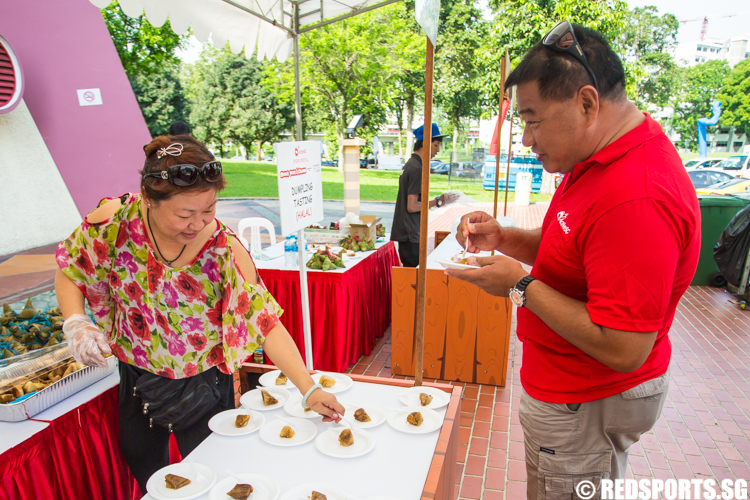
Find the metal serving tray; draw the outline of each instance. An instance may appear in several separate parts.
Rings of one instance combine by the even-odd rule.
[[[106,368],[92,367],[88,366],[61,379],[18,403],[13,402],[0,405],[0,421],[13,422],[22,421],[30,418],[113,373],[117,365],[117,359],[113,356],[106,358],[108,364]],[[0,368],[0,383],[4,380],[27,376],[54,364],[73,357],[66,345],[60,345],[58,348],[35,358]]]

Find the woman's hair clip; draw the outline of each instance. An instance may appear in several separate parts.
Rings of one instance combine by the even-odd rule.
[[[176,156],[180,156],[183,150],[183,145],[179,143],[172,143],[169,147],[162,148],[157,151],[157,158],[160,159],[167,155]]]

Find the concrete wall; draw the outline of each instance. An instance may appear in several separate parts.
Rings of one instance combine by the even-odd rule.
[[[23,99],[14,110],[6,114],[0,114],[0,193],[0,256],[34,247],[65,239],[81,221],[81,217]]]
[[[8,40],[19,59],[26,79],[24,100],[80,214],[87,214],[101,198],[139,190],[138,169],[142,168],[144,158],[142,146],[150,141],[150,135],[99,9],[86,0],[1,0],[0,34]],[[104,105],[81,107],[78,102],[77,89],[100,88]],[[28,177],[27,182],[34,183],[39,179]]]

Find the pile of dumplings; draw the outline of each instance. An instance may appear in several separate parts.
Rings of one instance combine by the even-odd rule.
[[[35,308],[29,298],[23,310],[17,313],[7,304],[3,304],[3,313],[0,317],[0,358],[7,359],[24,353],[60,343],[66,341],[62,330],[63,320],[59,307],[43,312]]]

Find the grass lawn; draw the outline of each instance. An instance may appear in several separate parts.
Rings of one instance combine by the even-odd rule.
[[[222,192],[221,197],[278,197],[277,169],[275,164],[233,160],[221,160],[228,183],[227,188]],[[360,172],[360,196],[361,200],[395,202],[398,190],[400,171],[362,170]],[[430,193],[432,197],[449,190],[459,190],[478,201],[493,202],[494,192],[483,190],[481,179],[472,180],[452,178],[449,184],[447,175],[432,175],[430,181]],[[323,199],[343,200],[343,174],[339,174],[336,167],[322,167]],[[531,193],[531,201],[549,201],[552,196]],[[514,200],[514,192],[509,192],[509,201]],[[501,201],[505,193],[501,193]]]

